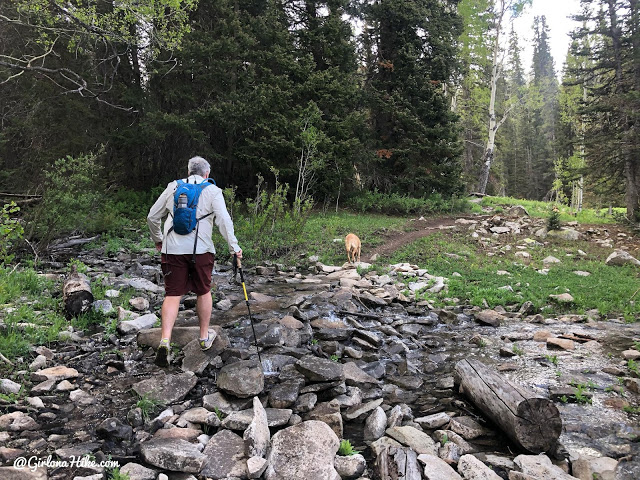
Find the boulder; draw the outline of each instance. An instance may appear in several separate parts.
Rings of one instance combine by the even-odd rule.
[[[356,454],[354,455],[346,456],[336,455],[334,462],[335,469],[343,480],[350,480],[359,478],[366,468],[366,459],[360,454]]]
[[[266,480],[341,480],[339,475],[334,466],[334,459],[339,447],[339,439],[335,434],[325,423],[313,420],[304,422],[277,432],[272,439],[271,450],[268,457],[269,465],[264,475]]]
[[[58,381],[68,379],[74,379],[79,377],[79,373],[76,369],[67,367],[62,365],[51,367],[41,370],[36,371],[31,375],[31,379],[35,381],[42,381],[51,380]]]
[[[383,436],[386,430],[387,424],[387,418],[385,412],[381,407],[377,407],[366,419],[364,429],[364,441],[373,441],[377,440]]]
[[[243,437],[246,457],[265,457],[270,443],[270,434],[266,412],[258,397],[253,397],[253,419],[245,431]]]
[[[154,326],[158,320],[158,318],[155,314],[151,313],[149,314],[143,315],[132,320],[126,320],[119,323],[117,329],[122,334],[136,333],[144,329],[148,329]]]
[[[121,467],[119,471],[123,476],[128,475],[130,480],[156,480],[157,475],[155,471],[137,463],[130,462]]]
[[[226,365],[222,368],[218,374],[217,381],[218,388],[228,394],[241,398],[252,397],[261,393],[264,388],[264,376],[261,368],[256,362],[247,360],[248,361],[241,361]]]
[[[248,478],[247,465],[247,460],[244,453],[245,451],[244,441],[240,436],[228,430],[221,430],[212,436],[202,453],[205,459],[203,467],[200,473],[202,476],[217,480],[232,477]]]
[[[606,265],[618,266],[631,265],[640,266],[640,261],[632,256],[627,251],[617,249],[609,255],[605,262]]]
[[[47,467],[45,466],[34,467],[33,470],[29,468],[17,469],[12,465],[8,466],[0,467],[0,478],[3,480],[48,480]]]
[[[328,382],[340,380],[341,382],[345,378],[343,366],[336,362],[323,358],[316,357],[312,355],[306,355],[296,362],[296,368],[308,379],[315,382]]]
[[[467,454],[459,458],[458,465],[458,472],[462,475],[465,480],[501,480],[501,477],[497,475],[494,471],[477,458],[475,456]]]
[[[494,310],[487,309],[479,312],[475,314],[475,319],[480,323],[491,326],[496,327],[500,326],[505,317],[498,312]]]
[[[418,461],[424,465],[424,477],[428,480],[462,480],[462,477],[448,464],[445,461],[434,455],[423,454],[418,456]]]
[[[158,402],[165,405],[176,403],[182,401],[193,387],[197,384],[197,376],[191,372],[172,375],[166,375],[164,372],[160,374],[137,383],[131,388],[140,396],[146,396],[153,399]]]
[[[409,447],[420,455],[420,454],[424,454],[437,456],[437,447],[435,442],[429,435],[411,426],[396,426],[386,430],[386,434],[400,443]]]
[[[205,464],[206,456],[201,453],[196,445],[181,439],[154,439],[144,442],[141,446],[141,453],[142,457],[148,464],[156,466],[165,470],[193,473],[199,473]]]
[[[519,455],[514,460],[514,462],[521,473],[536,478],[559,480],[576,480],[576,478],[566,473],[559,467],[553,464],[547,455]]]

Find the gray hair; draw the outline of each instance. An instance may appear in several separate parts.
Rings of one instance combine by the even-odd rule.
[[[210,165],[207,160],[199,156],[195,156],[189,160],[188,165],[188,175],[195,175],[204,176],[208,172],[210,172]]]

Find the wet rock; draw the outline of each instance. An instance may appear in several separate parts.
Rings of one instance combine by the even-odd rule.
[[[181,402],[197,383],[197,377],[191,372],[172,375],[166,375],[164,372],[160,374],[137,383],[131,388],[140,396],[146,396],[153,399],[162,404],[166,405]]]
[[[481,461],[472,455],[463,455],[458,462],[458,472],[462,475],[465,480],[501,480],[501,477],[497,475],[497,474]]]
[[[341,381],[345,379],[344,375],[343,366],[340,364],[327,359],[316,357],[312,355],[307,355],[298,360],[296,367],[305,377],[312,381],[319,382],[329,382],[338,380]]]
[[[31,430],[40,430],[40,425],[35,420],[23,412],[19,411],[13,412],[0,416],[0,431],[12,431],[17,432]]]
[[[100,437],[109,439],[110,438],[118,440],[128,441],[132,438],[133,432],[132,427],[123,423],[122,421],[117,418],[112,417],[104,420],[96,429],[96,434]]]
[[[387,418],[383,409],[378,406],[367,418],[365,422],[363,437],[365,441],[373,441],[377,440],[383,436],[387,427]]]
[[[264,388],[264,376],[261,368],[253,361],[241,361],[224,366],[218,374],[217,383],[218,388],[226,393],[242,398],[252,397],[261,393]]]
[[[400,443],[409,447],[419,454],[425,454],[437,456],[437,449],[436,444],[430,436],[425,433],[420,431],[413,427],[409,426],[399,426],[386,429],[386,434]]]
[[[269,465],[264,475],[266,480],[340,480],[340,476],[334,468],[334,459],[339,446],[339,439],[327,425],[318,421],[307,421],[277,432],[272,439],[272,447],[268,457]]]
[[[265,457],[270,444],[270,433],[268,425],[267,415],[263,406],[258,397],[253,397],[253,419],[245,431],[243,436],[245,452],[246,457]]]
[[[450,466],[446,462],[434,455],[424,454],[418,456],[418,461],[424,465],[424,477],[428,480],[462,480],[462,477]]]
[[[534,478],[547,478],[557,480],[575,480],[575,477],[567,474],[559,467],[553,464],[549,458],[545,455],[519,455],[513,460],[520,472],[533,477]]]
[[[631,265],[640,266],[640,261],[632,256],[627,251],[617,249],[609,255],[604,264],[609,265],[618,266]]]
[[[180,439],[154,439],[143,443],[141,446],[141,454],[143,459],[149,464],[167,470],[194,473],[200,472],[205,464],[207,456],[200,452],[196,445]]]
[[[495,327],[498,327],[504,319],[505,317],[498,312],[494,310],[483,310],[475,314],[475,320],[480,323]]]
[[[131,320],[127,320],[123,321],[118,324],[118,331],[122,334],[127,334],[136,333],[144,329],[148,329],[154,326],[158,320],[158,318],[155,314],[151,313],[149,314],[140,316],[135,319]]]
[[[242,438],[238,435],[228,430],[222,430],[211,437],[203,452],[203,456],[205,459],[204,465],[200,473],[203,476],[213,479],[222,479],[232,477],[248,478],[246,458],[244,454],[244,443]]]
[[[336,455],[334,462],[335,469],[342,479],[345,480],[355,479],[361,476],[366,468],[366,459],[360,454],[346,456]]]
[[[247,460],[247,471],[249,479],[255,479],[259,478],[263,474],[266,469],[268,465],[267,460],[261,457],[252,457]]]
[[[31,376],[31,379],[35,381],[42,381],[51,380],[58,381],[66,379],[74,379],[79,377],[79,373],[76,369],[67,367],[62,365],[59,365],[34,372]]]
[[[153,470],[136,463],[131,462],[126,464],[120,468],[120,472],[123,476],[128,475],[130,480],[156,480],[156,472]]]
[[[252,406],[252,398],[242,399],[238,399],[227,395],[221,392],[217,392],[212,394],[206,395],[202,398],[203,403],[203,407],[210,411],[218,410],[226,416],[233,412],[244,410]]]
[[[241,411],[231,412],[223,419],[222,424],[223,427],[233,430],[240,430],[244,431],[251,423],[254,417],[253,408]],[[279,427],[287,424],[292,414],[292,410],[288,409],[280,409],[266,408],[267,422],[269,427]]]
[[[417,418],[416,417],[414,421],[419,424],[424,428],[431,429],[436,429],[448,424],[451,419],[445,412],[435,414],[431,415]]]

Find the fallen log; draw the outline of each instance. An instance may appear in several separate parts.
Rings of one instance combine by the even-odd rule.
[[[523,449],[536,454],[548,451],[554,447],[562,431],[562,421],[558,410],[553,402],[510,382],[493,369],[475,359],[464,359],[455,365],[456,379],[461,392],[466,396],[513,441]]]
[[[90,282],[89,278],[84,274],[77,272],[76,266],[74,265],[70,274],[65,281],[63,285],[63,295],[64,311],[70,316],[77,316],[88,311],[92,304],[94,299],[92,294]]]

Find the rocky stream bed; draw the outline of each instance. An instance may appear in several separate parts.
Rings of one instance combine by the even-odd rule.
[[[462,305],[440,309],[414,299],[397,280],[406,275],[432,289],[446,288],[446,281],[410,264],[395,264],[384,276],[371,271],[360,276],[355,266],[326,266],[306,257],[295,267],[265,264],[247,270],[247,284],[262,362],[260,369],[244,297],[228,266],[218,266],[214,274],[216,303],[212,320],[218,338],[208,353],[199,350],[195,297],[185,297],[173,335],[177,355],[169,369],[158,369],[152,362],[160,334],[155,314],[163,298],[158,260],[148,252],[105,259],[92,252],[74,252],[90,269],[89,276],[102,279],[113,297],[125,286],[137,289],[129,311],[121,308],[111,313],[108,301],[95,306],[119,317],[118,334],[64,332],[67,341],[34,350],[30,371],[1,382],[4,392],[24,385],[29,394],[16,404],[3,405],[0,426],[0,479],[109,479],[111,474],[97,463],[109,459],[131,480],[251,478],[305,480],[360,479],[446,480],[451,479],[640,479],[640,427],[638,414],[624,411],[640,404],[640,380],[625,367],[633,340],[640,340],[640,323],[627,324],[621,319],[582,315],[544,316],[526,303],[516,308],[481,309]],[[555,449],[539,456],[521,451],[457,390],[454,367],[458,360],[477,358],[517,384],[555,401],[564,425]],[[15,459],[32,457],[44,461],[38,468],[14,468]],[[62,281],[61,263],[49,262],[43,275]],[[337,456],[340,440],[348,439],[359,455]],[[96,461],[90,465],[63,464],[83,456]],[[151,411],[135,406],[141,398],[159,406]]]

